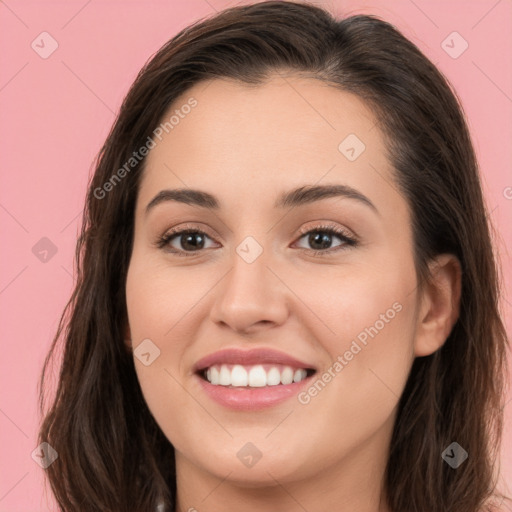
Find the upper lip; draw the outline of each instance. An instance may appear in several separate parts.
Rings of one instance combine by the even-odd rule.
[[[309,364],[292,357],[284,353],[272,349],[264,348],[247,350],[233,349],[226,349],[213,353],[202,358],[196,362],[193,368],[193,372],[199,372],[216,364],[235,364],[244,365],[267,364],[279,364],[289,366],[296,369],[316,369]]]

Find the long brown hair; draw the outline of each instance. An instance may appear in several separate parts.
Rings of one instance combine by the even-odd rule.
[[[305,3],[274,1],[230,8],[186,28],[164,45],[140,71],[95,162],[96,168],[89,185],[81,231],[76,248],[76,287],[64,311],[40,378],[40,408],[44,417],[39,434],[39,442],[48,442],[60,456],[45,472],[62,511],[153,511],[161,500],[172,511],[176,492],[174,449],[154,420],[140,391],[132,357],[123,342],[127,320],[125,283],[133,241],[135,204],[145,160],[138,162],[104,194],[98,192],[149,138],[174,100],[194,84],[207,79],[224,78],[259,86],[270,73],[285,69],[302,73],[359,96],[374,109],[395,174],[396,185],[410,205],[414,233],[415,263],[420,282],[428,278],[427,262],[439,253],[456,254],[462,266],[462,292],[459,318],[444,346],[430,356],[416,358],[399,404],[385,477],[385,490],[392,512],[473,512],[490,509],[490,498],[496,496],[497,462],[502,431],[507,339],[498,307],[500,289],[498,268],[492,250],[490,230],[474,151],[460,104],[446,79],[418,49],[390,24],[374,16],[358,15],[338,20],[321,8]],[[455,440],[470,456],[455,470],[442,460],[441,453]],[[58,353],[61,357],[57,388],[51,399],[47,395],[51,363]]]

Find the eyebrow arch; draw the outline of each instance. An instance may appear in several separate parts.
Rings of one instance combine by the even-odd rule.
[[[356,200],[366,205],[379,215],[378,211],[374,204],[364,195],[355,189],[347,185],[334,184],[332,185],[305,185],[284,193],[277,199],[274,205],[275,208],[282,208],[295,207],[311,203],[320,200],[333,197],[343,197]],[[220,204],[217,198],[210,193],[199,190],[185,188],[181,189],[168,189],[160,191],[149,203],[146,208],[146,215],[156,206],[161,203],[168,201],[174,201],[217,211],[220,209]]]

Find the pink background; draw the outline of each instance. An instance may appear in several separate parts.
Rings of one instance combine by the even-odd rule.
[[[43,472],[30,456],[36,445],[38,418],[36,392],[41,366],[73,284],[73,257],[90,165],[106,136],[125,93],[143,64],[160,46],[192,21],[238,2],[221,0],[121,1],[110,0],[48,1],[8,0],[0,4],[0,47],[8,49],[0,67],[0,134],[3,175],[0,196],[0,226],[4,249],[0,254],[0,307],[2,335],[0,425],[2,456],[0,487],[0,512],[52,510],[51,500],[43,491]],[[512,4],[509,0],[437,1],[418,0],[352,1],[316,1],[340,17],[358,12],[376,14],[391,22],[420,47],[454,84],[466,111],[481,166],[486,197],[501,238],[497,242],[503,263],[505,288],[510,289],[512,274],[509,252],[512,239],[512,179]],[[506,428],[502,454],[502,479],[512,489],[512,393],[506,408]],[[440,44],[456,30],[470,46],[457,58],[450,57]],[[42,237],[50,239],[58,251],[44,263],[31,250]],[[37,36],[46,31],[58,42],[58,49],[45,60],[30,47],[34,40],[40,51],[51,49],[49,36]],[[511,298],[502,303],[509,334],[511,330]],[[455,37],[452,52],[460,50],[463,41]]]

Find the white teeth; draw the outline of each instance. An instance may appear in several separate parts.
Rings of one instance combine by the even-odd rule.
[[[272,367],[269,371],[267,375],[267,385],[272,386],[280,384],[281,380],[281,375],[279,369],[275,367]],[[285,368],[286,369],[282,371],[284,372],[287,369]]]
[[[306,377],[306,371],[302,369],[299,369],[295,371],[293,378],[293,382],[298,382],[302,380]]]
[[[267,374],[262,366],[258,365],[251,368],[249,375],[249,387],[263,387],[267,385]]]
[[[248,386],[248,374],[246,370],[243,366],[239,365],[235,365],[231,372],[231,385],[236,386]]]
[[[205,377],[211,384],[215,385],[241,387],[256,387],[275,386],[280,384],[285,385],[302,381],[306,378],[308,372],[304,369],[294,369],[288,366],[277,365],[273,366],[266,370],[263,365],[245,366],[239,365],[229,366],[224,364],[212,366],[205,371]]]
[[[212,367],[208,369],[207,376],[208,380],[214,385],[218,385],[219,383],[219,372],[216,367]]]
[[[219,385],[224,385],[226,386],[231,385],[231,373],[228,368],[224,365],[222,365],[220,370],[219,381]]]
[[[283,385],[287,385],[292,383],[294,374],[293,369],[289,367],[287,367],[282,371],[281,376],[281,382]]]

